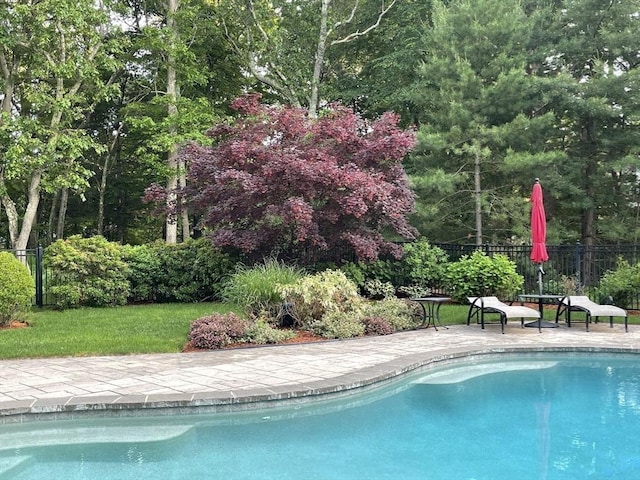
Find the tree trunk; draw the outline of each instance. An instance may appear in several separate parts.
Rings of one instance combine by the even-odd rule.
[[[585,162],[584,173],[584,190],[585,196],[590,202],[589,206],[583,209],[582,214],[582,244],[586,246],[591,246],[594,244],[595,230],[595,222],[596,220],[594,207],[595,193],[594,178],[596,174],[596,159],[588,157]],[[595,126],[595,122],[593,118],[588,118],[585,122],[581,136],[581,140],[585,144],[584,152],[595,151],[594,146],[596,142]]]
[[[99,195],[98,202],[97,222],[96,231],[97,235],[103,236],[104,232],[104,210],[106,185],[107,177],[107,173],[108,161],[109,157],[107,156],[103,165],[103,169],[101,179],[100,186],[98,190]]]
[[[56,239],[64,239],[64,228],[66,216],[66,212],[68,204],[68,188],[64,187],[61,191],[60,196],[60,206],[58,210],[58,217],[56,231]]]
[[[582,282],[590,285],[593,281],[593,271],[592,260],[594,240],[596,232],[596,214],[594,205],[595,201],[595,178],[597,170],[597,160],[590,156],[586,157],[583,175],[583,185],[585,197],[589,202],[588,206],[583,209],[581,214],[582,220],[581,243],[585,247],[584,252],[582,270]],[[595,120],[589,117],[585,120],[581,134],[581,140],[584,145],[583,151],[590,152],[596,151],[596,132]]]
[[[51,202],[51,206],[49,214],[48,225],[48,233],[47,235],[49,244],[54,242],[56,240],[56,236],[54,227],[57,216],[57,212],[60,194],[60,190],[57,190],[54,194]]]
[[[185,204],[181,200],[180,205],[181,218],[182,230],[182,240],[185,241],[191,238],[189,214],[188,209]],[[186,186],[186,165],[183,160],[179,160],[179,165],[178,165],[180,173],[179,178],[179,185],[181,190],[184,190]]]
[[[167,244],[177,244],[177,216],[176,218],[177,200],[176,190],[177,186],[177,179],[175,174],[171,174],[167,181],[167,202],[166,204],[167,210],[165,239]],[[173,147],[169,153],[167,163],[170,170],[175,170],[177,166],[177,151]]]
[[[38,209],[40,197],[40,187],[42,176],[41,171],[35,171],[32,175],[27,194],[27,203],[21,227],[16,206],[12,199],[7,194],[2,194],[1,199],[6,211],[9,227],[9,233],[12,249],[19,250],[23,250],[27,248],[31,230],[35,220]],[[0,191],[6,191],[5,186],[4,178],[0,177]]]
[[[476,237],[476,246],[482,246],[483,242],[482,227],[482,200],[481,196],[482,192],[481,187],[481,157],[479,152],[476,152],[474,162],[474,180],[475,188],[474,192],[475,198],[475,215]]]
[[[15,72],[18,71],[19,62],[14,60],[14,64],[10,65],[7,63],[7,59],[4,54],[0,53],[0,72],[4,81],[4,90],[2,99],[0,99],[1,111],[6,114],[11,114],[14,88],[15,82]]]
[[[309,118],[317,118],[317,113],[319,98],[319,87],[321,79],[324,62],[328,32],[327,24],[328,20],[328,13],[331,0],[322,0],[320,26],[320,30],[316,52],[313,75],[311,83],[311,88],[309,104]]]
[[[124,124],[120,122],[117,129],[113,133],[113,139],[107,152],[103,164],[100,185],[98,189],[99,197],[98,202],[97,234],[102,236],[104,233],[104,220],[105,198],[109,171],[112,164],[119,158],[120,136]]]
[[[177,81],[176,62],[175,57],[171,50],[175,43],[175,38],[177,34],[175,22],[175,16],[178,6],[178,0],[168,0],[167,25],[172,41],[167,58],[167,95],[168,99],[169,133],[175,135],[177,131],[171,120],[177,113]],[[167,164],[169,171],[169,177],[167,181],[167,203],[166,232],[166,243],[171,244],[177,243],[177,197],[176,193],[177,185],[178,168],[177,153],[177,146],[175,145],[170,148],[167,159]]]

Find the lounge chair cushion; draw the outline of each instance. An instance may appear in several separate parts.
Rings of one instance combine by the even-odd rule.
[[[540,314],[539,311],[533,309],[525,306],[520,306],[508,305],[502,302],[496,296],[489,296],[487,297],[468,297],[468,301],[477,308],[488,309],[492,309],[502,313],[507,318],[540,318]]]
[[[603,305],[595,303],[586,296],[567,296],[562,299],[561,302],[572,309],[588,312],[591,317],[627,317],[627,311],[621,308],[613,305]]]
[[[532,318],[536,319],[540,318],[540,313],[533,309],[523,306],[516,306],[508,305],[502,302],[496,297],[488,296],[490,297],[466,297],[471,304],[467,318],[467,325],[469,325],[472,317],[475,317],[477,321],[481,324],[482,329],[484,329],[485,321],[484,319],[485,313],[496,313],[500,315],[500,320],[502,333],[504,333],[504,328],[508,318],[520,318],[522,327],[524,327],[524,318]]]
[[[584,321],[587,331],[589,331],[589,324],[592,318],[597,322],[599,317],[609,317],[609,325],[613,329],[613,317],[623,317],[625,331],[628,331],[628,314],[625,309],[612,305],[604,305],[598,304],[592,301],[586,296],[565,296],[559,301],[556,317],[556,322],[564,312],[566,322],[570,327],[572,322],[571,311],[578,311],[584,312],[586,317]]]

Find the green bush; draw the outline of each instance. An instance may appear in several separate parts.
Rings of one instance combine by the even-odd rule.
[[[628,309],[632,304],[640,290],[640,264],[631,265],[625,260],[619,257],[615,271],[609,271],[604,274],[600,280],[597,290],[598,300],[611,296],[614,304]]]
[[[242,265],[237,265],[235,273],[228,279],[221,294],[224,301],[238,306],[249,316],[256,316],[265,313],[273,318],[277,316],[284,301],[281,291],[283,286],[294,284],[303,278],[304,273],[300,268],[286,265],[274,259],[267,259],[262,263],[249,267]]]
[[[295,332],[292,330],[274,328],[266,318],[257,318],[248,328],[243,339],[249,343],[256,344],[268,344],[281,342],[295,337]]]
[[[123,259],[129,267],[130,292],[128,301],[132,303],[144,302],[144,303],[157,301],[158,297],[157,293],[159,280],[163,275],[161,259],[152,245],[147,245],[127,246],[123,247]]]
[[[398,268],[397,261],[385,260],[376,260],[378,261],[368,263],[360,261],[356,262],[347,262],[339,268],[347,277],[355,283],[364,294],[367,294],[366,287],[366,282],[376,282],[380,284],[392,284],[396,277],[396,272]]]
[[[0,326],[10,325],[13,320],[23,320],[30,309],[32,299],[35,294],[35,290],[34,281],[27,267],[23,264],[12,254],[8,252],[0,252]]]
[[[387,298],[379,301],[373,301],[365,303],[362,308],[362,313],[363,317],[377,317],[384,318],[394,331],[399,331],[411,329],[417,327],[420,323],[422,318],[413,305],[404,300],[393,298]],[[418,304],[416,304],[420,308]]]
[[[400,263],[400,271],[402,278],[401,283],[407,286],[413,285],[425,289],[432,289],[441,288],[444,282],[449,260],[447,253],[439,247],[431,246],[427,240],[423,239],[404,245],[404,254]]]
[[[278,286],[284,302],[291,304],[291,309],[294,319],[298,322],[297,326],[306,327],[323,318],[326,314],[336,312],[348,312],[358,309],[362,301],[355,283],[347,278],[344,273],[338,270],[326,270],[326,271],[304,277],[295,284]]]
[[[378,260],[372,263],[356,262],[348,262],[339,268],[360,288],[364,295],[374,298],[381,298],[381,294],[388,295],[386,285],[393,285],[394,295],[397,291],[402,294],[408,293],[412,296],[423,296],[428,294],[430,290],[442,288],[449,259],[445,251],[438,247],[431,246],[427,240],[422,239],[411,243],[405,244],[403,257],[399,260]],[[385,292],[372,291],[372,286],[385,286]]]
[[[128,267],[123,260],[123,247],[100,236],[89,238],[83,238],[79,236],[73,236],[65,240],[58,240],[47,248],[44,255],[43,264],[51,273],[49,279],[49,292],[55,297],[55,305],[60,308],[69,308],[81,306],[91,306],[95,307],[124,305],[129,294]]]
[[[391,297],[395,296],[396,290],[394,286],[391,282],[383,282],[374,278],[369,280],[365,281],[363,288],[363,292],[366,297],[370,298],[379,299]]]
[[[178,244],[168,244],[160,242],[138,247],[131,247],[126,250],[126,259],[131,267],[130,279],[132,286],[130,301],[135,302],[147,301],[163,303],[174,302],[191,302],[220,299],[224,283],[235,267],[237,260],[230,255],[213,246],[209,240],[202,238],[195,240],[191,240]]]
[[[515,265],[509,258],[501,254],[487,256],[484,252],[477,250],[471,255],[465,255],[458,260],[448,265],[445,276],[445,287],[450,296],[457,301],[464,301],[467,296],[496,296],[503,299],[513,298],[515,294],[521,290],[524,284],[524,278],[516,272]]]
[[[428,297],[431,293],[431,289],[427,287],[423,287],[416,285],[409,285],[407,286],[402,286],[398,287],[397,292],[399,297],[407,298],[422,297]]]
[[[367,280],[366,273],[366,264],[362,262],[347,262],[340,267],[340,271],[342,271],[348,279],[354,282],[359,288],[363,287],[366,280]]]
[[[313,332],[326,338],[348,338],[362,336],[365,332],[365,326],[358,311],[331,311],[323,315],[321,319],[311,322],[310,327]]]

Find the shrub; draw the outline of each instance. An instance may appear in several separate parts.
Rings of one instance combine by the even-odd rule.
[[[23,264],[12,254],[8,252],[0,252],[0,326],[10,325],[13,320],[22,320],[29,310],[31,305],[31,301],[35,293],[34,281],[27,267]]]
[[[131,302],[154,302],[158,300],[158,284],[162,274],[163,276],[161,259],[152,245],[138,245],[136,246],[125,246],[123,250],[123,259],[129,267],[129,271],[130,291],[128,300]]]
[[[408,286],[412,285],[420,287],[424,289],[434,289],[442,287],[444,281],[449,259],[447,254],[443,249],[433,246],[425,239],[420,240],[410,243],[404,245],[404,254],[400,263],[399,273],[402,278],[402,283]]]
[[[497,254],[490,257],[481,251],[477,250],[471,256],[465,255],[457,261],[448,265],[445,276],[445,288],[452,298],[458,301],[462,301],[468,296],[496,296],[502,298],[510,298],[523,288],[524,278],[516,272],[515,265],[509,258],[501,254]]]
[[[398,265],[398,261],[384,260],[377,260],[372,262],[366,262],[362,261],[354,262],[348,262],[341,266],[340,270],[350,279],[367,295],[366,284],[370,282],[374,282],[378,284],[383,284],[388,283],[392,285],[397,276],[396,274]]]
[[[388,298],[378,301],[367,302],[362,309],[362,313],[363,317],[384,318],[391,328],[395,331],[407,330],[416,327],[420,323],[422,316],[412,307],[414,306],[403,300],[395,298]],[[419,308],[419,304],[414,304]]]
[[[371,285],[377,286],[390,284],[397,288],[398,292],[405,294],[409,288],[412,292],[422,292],[418,296],[427,295],[431,289],[442,288],[448,263],[448,255],[443,249],[430,245],[427,240],[422,239],[417,241],[403,245],[404,253],[400,260],[378,260],[374,262],[366,263],[361,261],[357,262],[348,262],[340,268],[347,276],[355,282],[365,295],[373,297],[371,290]],[[376,292],[376,297],[380,297],[380,292]]]
[[[581,285],[578,277],[574,275],[569,276],[565,275],[560,275],[560,282],[561,286],[560,290],[556,290],[568,295],[577,295],[580,290],[581,292]]]
[[[370,298],[379,299],[395,296],[395,288],[391,282],[383,282],[379,280],[375,279],[365,281],[363,288],[364,295]]]
[[[349,279],[355,283],[358,287],[362,288],[366,280],[366,265],[362,262],[347,262],[341,266],[340,269],[345,275]]]
[[[628,308],[635,299],[640,288],[640,264],[631,265],[625,260],[619,257],[615,271],[609,271],[604,274],[600,280],[597,290],[597,297],[601,299],[609,296],[613,299],[613,303],[624,308]]]
[[[343,311],[331,311],[323,315],[321,319],[313,321],[310,328],[313,332],[326,338],[347,338],[356,337],[364,335],[365,329],[365,325],[362,323],[360,314],[356,311],[347,312]]]
[[[131,247],[126,250],[126,258],[132,269],[131,276],[132,290],[131,301],[176,302],[193,302],[220,298],[223,284],[235,267],[236,259],[212,245],[209,240],[202,238],[195,240],[191,240],[178,244],[169,244],[159,242],[139,247]]]
[[[286,265],[274,259],[268,259],[261,264],[257,264],[252,267],[242,265],[236,266],[236,271],[229,279],[223,288],[222,295],[224,301],[237,305],[249,315],[257,316],[264,312],[275,318],[278,314],[283,303],[282,286],[294,284],[302,279],[304,275],[303,271],[297,267]]]
[[[248,332],[248,326],[247,322],[231,312],[226,314],[215,313],[209,316],[203,317],[192,322],[190,327],[189,340],[194,347],[206,349],[219,349],[231,343],[242,340]]]
[[[364,330],[365,335],[387,335],[393,333],[393,329],[385,319],[381,317],[366,317],[361,320],[366,330]]]
[[[358,308],[362,299],[358,293],[357,286],[340,271],[336,270],[326,270],[326,271],[304,277],[295,284],[278,286],[282,296],[286,303],[291,304],[291,311],[299,326],[308,326],[313,322],[322,319],[326,314],[336,312],[348,312]]]
[[[420,285],[410,285],[406,286],[402,286],[398,287],[397,292],[398,296],[405,298],[424,297],[428,296],[432,293],[429,288],[418,286]]]
[[[128,266],[123,260],[123,247],[100,236],[85,238],[78,236],[73,236],[65,240],[59,240],[55,242],[46,249],[43,262],[44,266],[52,272],[49,278],[49,292],[55,297],[55,305],[60,308],[68,308],[80,306],[113,306],[125,304],[129,295]]]
[[[275,328],[264,318],[259,318],[249,326],[245,334],[244,338],[247,342],[255,344],[268,344],[281,342],[295,337],[295,332],[291,330],[284,330]]]

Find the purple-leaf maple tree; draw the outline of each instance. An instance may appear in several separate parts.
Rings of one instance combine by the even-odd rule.
[[[217,246],[235,246],[246,252],[267,254],[274,250],[295,250],[302,246],[325,249],[348,243],[361,260],[375,260],[381,252],[401,255],[401,248],[386,239],[389,232],[411,240],[418,232],[406,221],[415,201],[401,162],[415,144],[414,130],[400,130],[396,114],[388,113],[368,125],[347,108],[336,105],[330,107],[317,119],[308,118],[304,109],[263,105],[258,94],[237,98],[232,105],[239,115],[233,124],[220,124],[207,133],[214,139],[213,146],[189,145],[181,151],[188,165],[188,188],[184,193],[192,211],[200,215],[202,225]]]

